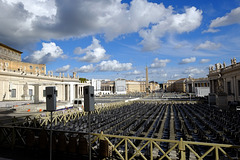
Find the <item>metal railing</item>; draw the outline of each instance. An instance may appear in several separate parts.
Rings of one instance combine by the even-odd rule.
[[[215,160],[219,160],[220,158],[220,154],[221,152],[223,156],[230,158],[228,159],[232,159],[236,158],[239,159],[240,157],[232,157],[223,149],[229,148],[236,149],[236,152],[240,152],[240,146],[236,146],[225,144],[207,143],[201,142],[183,141],[182,137],[179,141],[177,140],[156,139],[152,138],[132,137],[128,136],[110,135],[102,134],[104,133],[98,134],[91,134],[96,137],[95,138],[92,142],[93,143],[98,140],[106,140],[109,144],[110,148],[123,160],[130,160],[137,156],[141,156],[143,159],[148,160],[149,158],[152,160],[154,159],[153,150],[154,147],[158,149],[162,154],[159,158],[160,160],[164,158],[171,160],[169,153],[174,150],[177,150],[180,155],[180,160],[185,160],[186,158],[186,149],[188,149],[195,155],[198,160],[202,160],[207,156],[211,154],[215,151]],[[195,146],[200,146],[206,146],[210,148],[207,151],[201,155],[195,150]],[[166,151],[165,151],[161,148],[159,144],[160,142],[164,142],[171,143],[173,144],[171,148]],[[141,140],[146,142],[143,146],[137,148],[137,147],[134,143],[135,140]],[[141,151],[146,147],[147,147],[150,153],[148,157],[146,157]],[[123,156],[117,148],[122,144],[124,144],[124,154]],[[130,147],[134,148],[134,153],[129,158],[128,149]],[[115,138],[119,139],[119,140],[117,144],[112,144],[110,139]]]
[[[92,136],[91,141],[91,146],[93,150],[99,149],[99,142],[102,140],[106,141],[108,145],[108,150],[111,150],[115,155],[116,159],[128,160],[141,158],[147,160],[159,159],[160,160],[165,158],[169,160],[173,159],[170,154],[173,150],[181,160],[186,160],[191,151],[198,160],[202,160],[208,156],[212,157],[216,160],[222,159],[227,157],[229,159],[240,159],[236,153],[235,158],[229,154],[229,149],[232,150],[239,154],[240,150],[240,146],[237,146],[225,144],[220,144],[199,142],[183,141],[183,139],[177,140],[173,140],[150,138],[138,137],[115,135],[110,135],[101,133],[99,134],[95,133],[91,133]],[[34,137],[38,139],[42,129],[30,128],[19,127],[9,126],[0,127],[0,145],[8,146],[13,149],[18,146],[22,146],[27,145],[28,139],[27,133],[30,129],[34,133],[35,133]],[[69,137],[69,135],[87,135],[87,133],[66,131],[53,131],[56,133],[62,132],[63,133],[67,133]],[[208,148],[204,152],[200,153],[196,148],[200,146],[204,146]],[[166,150],[161,146],[161,143],[168,143],[172,145]],[[140,141],[145,142],[140,146],[136,145],[135,141]],[[49,135],[50,130],[45,130]],[[81,145],[80,143],[77,145]]]

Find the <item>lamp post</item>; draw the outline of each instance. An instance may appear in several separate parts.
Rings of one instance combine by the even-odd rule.
[[[90,135],[91,131],[91,111],[94,111],[95,107],[94,109],[94,87],[92,86],[84,86],[84,111],[88,112],[88,133],[89,149],[89,160],[91,160],[91,139]]]

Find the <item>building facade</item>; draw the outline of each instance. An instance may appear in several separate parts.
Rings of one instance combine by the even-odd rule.
[[[186,82],[185,84],[186,78],[180,78],[182,79],[174,80],[168,80],[167,83],[164,83],[163,86],[164,91],[169,92],[181,92],[185,93],[186,91]]]
[[[90,84],[83,83],[79,83],[79,79],[76,77],[64,77],[48,75],[26,74],[21,74],[21,72],[14,72],[6,70],[5,71],[1,70],[0,71],[0,86],[2,86],[0,92],[0,101],[9,101],[30,100],[34,100],[35,103],[44,102],[45,102],[46,98],[46,90],[45,88],[49,86],[55,86],[58,92],[57,99],[59,101],[65,101],[72,102],[73,99],[81,97],[83,94],[83,87]]]
[[[210,92],[209,82],[208,78],[199,78],[195,79],[190,77],[188,78],[187,78],[185,82],[186,84],[186,93],[192,93],[196,95],[197,97],[201,97],[208,96],[208,95]]]
[[[21,56],[22,52],[8,46],[4,44],[0,43],[0,55],[1,59],[3,59],[8,60],[21,62]]]
[[[233,102],[239,102],[240,100],[240,63],[238,62],[237,64],[236,59],[237,58],[233,58],[232,60],[231,58],[231,65],[227,66],[226,67],[225,61],[223,64],[219,63],[215,64],[215,69],[213,66],[209,68],[209,72],[208,76],[210,84],[210,92],[211,96],[216,98],[212,98],[212,101],[216,100],[216,104],[222,105],[220,104],[226,105]]]
[[[101,87],[101,92],[103,95],[106,94],[114,94],[115,90],[115,82],[113,81],[108,80],[104,80],[103,82],[102,80]]]
[[[124,79],[119,79],[115,80],[115,94],[126,94],[127,93],[126,88],[126,80]]]
[[[149,83],[150,92],[154,92],[160,90],[160,86],[157,82],[151,81]]]
[[[57,97],[57,101],[65,101],[72,102],[73,98],[78,98],[83,95],[83,87],[91,84],[83,83],[79,83],[79,77],[76,77],[76,73],[73,73],[73,76],[71,78],[68,73],[67,77],[60,73],[59,76],[54,76],[52,72],[48,71],[48,74],[46,74],[46,64],[37,64],[27,63],[21,62],[21,52],[0,43],[1,50],[0,51],[0,84],[1,88],[0,93],[0,101],[12,101],[29,100],[33,100],[35,103],[44,102],[46,101],[46,86],[55,86],[58,92]]]
[[[146,83],[145,81],[141,81],[127,80],[126,83],[126,89],[128,94],[133,93],[139,93],[146,92]]]

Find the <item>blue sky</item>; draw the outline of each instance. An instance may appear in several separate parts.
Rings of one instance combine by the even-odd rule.
[[[74,1],[62,0],[0,0],[0,8],[1,12],[0,17],[0,42],[22,51],[22,60],[26,62],[37,63],[43,63],[47,65],[47,71],[52,70],[56,76],[60,73],[71,74],[75,71],[80,77],[106,79],[124,78],[130,80],[145,80],[145,67],[149,66],[149,80],[157,81],[161,83],[171,79],[185,78],[190,76],[194,78],[207,77],[209,66],[213,65],[219,62],[229,65],[231,58],[236,57],[238,63],[240,56],[240,0],[180,0],[182,1],[158,0],[135,0],[131,1],[125,0],[78,0]]]

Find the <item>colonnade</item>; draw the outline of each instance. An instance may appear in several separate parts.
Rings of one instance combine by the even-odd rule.
[[[69,82],[67,83],[62,83],[54,84],[54,87],[55,85],[58,92],[58,94],[57,99],[61,101],[67,101],[71,103],[72,103],[75,98],[78,98],[83,97],[83,87],[86,85],[74,82]],[[45,85],[43,84],[34,84],[34,103],[39,103],[42,97],[40,93],[40,86]],[[47,85],[50,86],[50,85],[51,84]]]

